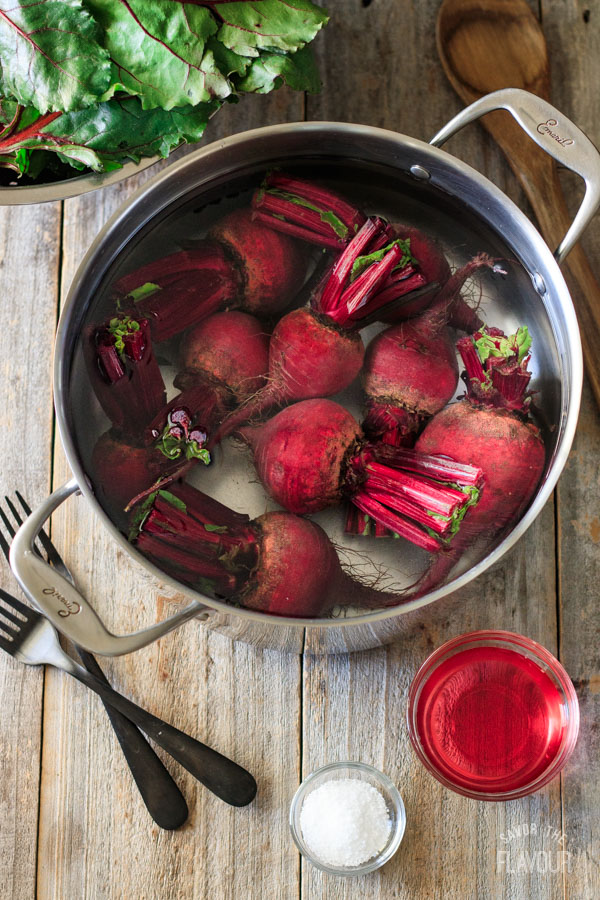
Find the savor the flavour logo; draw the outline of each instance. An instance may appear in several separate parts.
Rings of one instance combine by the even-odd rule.
[[[573,869],[573,854],[566,849],[566,834],[549,825],[540,826],[536,823],[525,823],[511,828],[505,833],[500,833],[500,841],[505,845],[506,849],[498,849],[496,856],[496,871],[500,873],[513,874],[522,874],[535,872],[539,874],[565,872],[570,873]],[[550,849],[530,850],[515,846],[518,840],[531,836],[544,839],[555,845]]]

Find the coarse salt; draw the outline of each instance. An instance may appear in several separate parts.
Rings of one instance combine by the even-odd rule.
[[[324,864],[337,867],[353,867],[361,865],[379,853],[388,841],[392,826],[386,803],[380,791],[365,781],[349,778],[326,781],[307,795],[300,811],[300,826],[304,841],[313,856]]]

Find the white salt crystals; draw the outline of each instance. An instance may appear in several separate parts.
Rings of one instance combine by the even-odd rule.
[[[307,794],[300,811],[300,826],[305,844],[314,857],[323,864],[338,867],[352,867],[361,865],[378,854],[388,842],[392,826],[386,803],[380,791],[364,780],[347,778],[327,781]]]

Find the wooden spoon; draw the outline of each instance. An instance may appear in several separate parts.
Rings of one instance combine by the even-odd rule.
[[[547,46],[539,23],[524,0],[443,0],[437,22],[437,48],[446,76],[462,100],[469,104],[488,92],[508,87],[523,88],[549,101],[550,85]],[[538,220],[541,233],[554,252],[573,219],[566,204],[553,159],[534,144],[508,113],[502,111],[486,115],[480,122],[491,134],[504,152],[511,167],[521,183]],[[564,263],[564,273],[576,310],[580,327],[586,372],[600,408],[600,288],[582,248],[577,244]]]

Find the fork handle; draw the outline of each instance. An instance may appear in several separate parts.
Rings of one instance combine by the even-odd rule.
[[[251,774],[231,760],[139,707],[112,689],[82,667],[73,662],[66,671],[97,693],[103,700],[134,723],[212,792],[221,799],[233,806],[243,806],[248,804],[255,798],[257,787],[256,782]]]
[[[188,819],[188,808],[185,800],[177,785],[168,771],[136,725],[106,702],[105,708],[142,799],[154,821],[164,830],[173,830],[179,827]],[[78,653],[87,670],[104,684],[110,686],[101,668],[93,656],[83,649],[78,648]]]

